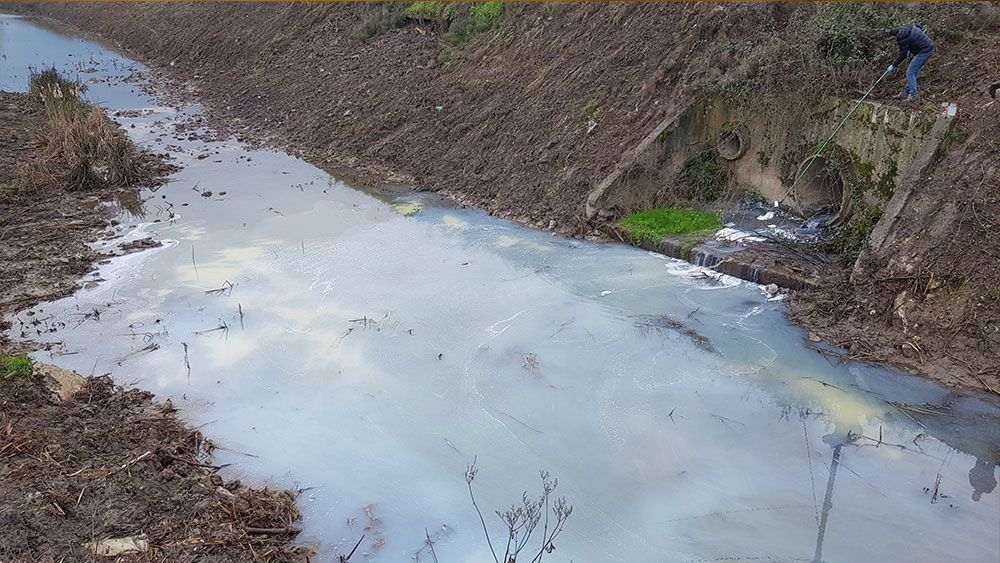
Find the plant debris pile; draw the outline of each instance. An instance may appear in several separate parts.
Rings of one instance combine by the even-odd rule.
[[[146,561],[304,561],[308,550],[286,545],[299,532],[292,524],[301,517],[290,492],[243,487],[238,480],[225,482],[206,458],[213,445],[177,419],[173,406],[154,402],[148,392],[115,388],[108,377],[89,378],[71,400],[60,401],[47,389],[42,375],[35,374],[5,379],[0,387],[0,489],[0,561],[83,560],[95,552],[126,544],[146,550],[136,555]]]

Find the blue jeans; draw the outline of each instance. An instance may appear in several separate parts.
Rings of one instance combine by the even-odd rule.
[[[931,52],[918,54],[913,56],[907,68],[906,73],[907,83],[903,94],[913,95],[917,95],[917,86],[916,79],[922,67],[926,62],[934,53],[933,49]]]

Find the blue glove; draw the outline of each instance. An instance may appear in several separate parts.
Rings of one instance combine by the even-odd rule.
[[[892,65],[891,64],[888,68],[887,72],[889,72],[893,71],[895,67]]]

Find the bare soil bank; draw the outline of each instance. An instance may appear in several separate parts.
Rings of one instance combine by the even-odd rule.
[[[177,419],[170,404],[155,403],[150,393],[115,388],[107,377],[85,380],[68,372],[59,375],[82,388],[55,399],[47,377],[36,370],[30,374],[8,374],[6,362],[0,370],[0,560],[12,562],[104,560],[101,545],[84,547],[84,543],[127,537],[146,552],[119,556],[118,560],[167,561],[304,561],[311,551],[290,545],[297,531],[290,526],[299,516],[292,493],[242,487],[238,481],[224,483],[206,460],[213,445]],[[108,184],[87,189],[67,189],[63,158],[42,149],[49,124],[43,107],[29,95],[0,92],[0,316],[67,295],[79,288],[80,279],[103,256],[86,245],[104,235],[119,209],[106,203],[137,202],[139,184]],[[137,176],[153,181],[171,168],[150,154],[127,145],[127,160],[138,164]],[[0,358],[24,352],[31,346],[0,335]],[[41,325],[28,319],[14,329],[29,339]]]
[[[48,15],[116,41],[174,78],[190,81],[223,130],[290,150],[324,167],[345,166],[396,177],[418,187],[446,192],[462,202],[529,225],[573,236],[602,238],[600,224],[583,219],[585,195],[659,120],[685,107],[705,89],[743,77],[755,50],[820,8],[809,3],[714,4],[710,3],[505,3],[504,23],[458,47],[446,43],[432,22],[413,22],[364,41],[359,37],[362,19],[370,16],[367,5],[295,3],[227,4],[56,3],[39,7]],[[914,188],[914,197],[878,251],[851,280],[848,269],[813,292],[799,294],[792,300],[793,318],[832,343],[845,347],[852,359],[884,361],[956,386],[1000,391],[1000,298],[996,264],[1000,251],[995,235],[999,186],[996,168],[997,110],[986,90],[1000,75],[997,29],[944,40],[952,8],[932,7],[942,39],[921,80],[926,103],[957,101],[968,140],[954,142]],[[884,99],[901,86],[901,70],[875,92]],[[784,75],[770,78],[792,99],[802,94]],[[856,87],[873,79],[847,73],[830,78]],[[812,46],[818,49],[853,48],[847,43]],[[954,7],[955,21],[968,9]],[[873,11],[898,9],[880,4]]]
[[[68,400],[54,400],[41,375],[36,373],[26,378],[0,382],[0,471],[5,476],[0,485],[0,559],[11,562],[107,560],[100,542],[109,538],[127,538],[143,551],[119,554],[117,561],[305,561],[308,551],[288,545],[297,530],[290,526],[300,516],[292,493],[266,489],[248,489],[237,480],[225,482],[203,458],[213,445],[176,418],[172,405],[154,402],[150,393],[115,388],[108,377],[90,379]]]

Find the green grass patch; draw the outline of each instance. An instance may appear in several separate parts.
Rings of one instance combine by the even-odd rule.
[[[32,363],[28,358],[21,356],[0,356],[0,383],[4,383],[15,382],[21,379],[29,377],[32,371]]]
[[[939,144],[938,150],[941,155],[947,153],[953,144],[959,144],[965,141],[969,137],[969,132],[959,123],[950,128]]]
[[[504,2],[494,0],[473,4],[470,8],[470,16],[477,30],[482,31],[492,27],[494,21],[499,17],[503,10]]]
[[[637,243],[645,239],[657,241],[668,235],[687,234],[709,234],[719,229],[723,224],[715,212],[691,210],[668,207],[655,209],[635,213],[621,220],[620,226],[631,235],[632,239]]]
[[[446,6],[445,1],[414,1],[405,11],[406,15],[415,19],[424,19],[431,20],[443,17]]]

